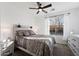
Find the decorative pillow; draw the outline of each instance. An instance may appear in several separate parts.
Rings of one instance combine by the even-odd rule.
[[[23,32],[23,36],[29,36],[30,34],[28,30],[24,30]]]
[[[30,35],[36,35],[36,33],[35,33],[31,30],[29,30]]]
[[[16,30],[16,35],[19,36],[24,36],[35,35],[35,33],[31,30],[18,30],[17,32]]]

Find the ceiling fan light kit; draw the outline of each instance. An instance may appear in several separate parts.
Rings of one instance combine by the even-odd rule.
[[[42,11],[42,9],[37,9],[40,11]]]

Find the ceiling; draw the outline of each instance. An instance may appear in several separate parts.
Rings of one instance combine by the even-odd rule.
[[[41,2],[42,6],[44,6],[51,3],[52,5],[53,6],[46,9],[44,10],[48,11],[48,14],[57,12],[62,11],[70,10],[71,9],[79,7],[79,2]],[[30,3],[29,7],[37,7],[37,4],[33,2],[34,3]],[[45,15],[45,13],[41,12],[40,11],[39,15]],[[54,11],[52,10],[54,7],[55,10]],[[33,11],[37,12],[36,11],[38,10],[32,10]],[[31,11],[31,10],[30,10],[30,11]]]
[[[11,2],[5,3],[7,2],[3,3],[4,5],[2,6],[6,6],[7,9],[10,8],[14,11],[18,9],[18,12],[22,12],[22,11],[28,14],[34,15],[37,16],[42,16],[46,15],[45,13],[41,12],[37,15],[37,13],[36,15],[37,10],[28,9],[31,7],[37,7],[37,4],[34,2]],[[79,2],[39,2],[43,5],[41,6],[44,6],[51,3],[52,5],[53,6],[46,9],[45,10],[49,12],[47,14],[54,13],[56,12],[69,10],[75,8],[79,7]],[[55,8],[55,11],[51,10],[54,8]]]
[[[65,11],[71,9],[79,7],[79,2],[41,2],[43,6],[48,4],[51,3],[52,5],[53,6],[46,9],[45,9],[46,11],[47,9],[48,13],[53,13],[61,11]],[[36,6],[38,5],[35,5],[36,3],[31,4]],[[54,8],[55,8],[55,11],[51,10]],[[42,12],[39,14],[44,14]]]

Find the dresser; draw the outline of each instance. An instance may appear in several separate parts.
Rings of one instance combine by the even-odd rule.
[[[2,49],[1,54],[1,56],[6,56],[15,54],[14,53],[14,41],[11,41],[7,43],[6,47]]]
[[[70,35],[68,39],[68,45],[74,54],[74,55],[79,56],[79,35],[73,34],[74,35]]]

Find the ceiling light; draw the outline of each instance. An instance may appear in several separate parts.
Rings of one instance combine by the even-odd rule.
[[[42,9],[39,9],[39,11],[42,11]]]

